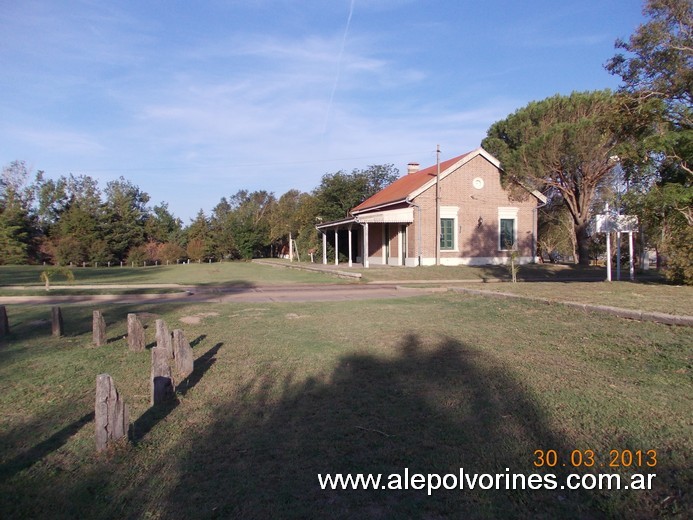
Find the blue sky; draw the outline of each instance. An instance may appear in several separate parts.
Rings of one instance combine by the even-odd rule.
[[[150,194],[152,205],[166,200],[171,211],[187,223],[202,208],[208,215],[221,198],[243,189],[272,191],[278,196],[292,188],[310,192],[326,173],[392,162],[403,173],[410,160],[433,165],[437,143],[443,160],[478,147],[489,126],[530,102],[560,93],[618,87],[619,81],[604,70],[603,65],[615,53],[614,40],[627,39],[644,20],[640,0],[482,0],[158,0],[108,1],[86,0],[0,0],[0,165],[23,159],[33,170],[44,170],[47,176],[90,174],[102,186],[122,175]]]

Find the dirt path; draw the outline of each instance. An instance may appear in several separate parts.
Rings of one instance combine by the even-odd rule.
[[[381,285],[304,284],[300,285],[273,285],[240,287],[236,286],[208,288],[190,287],[178,293],[156,294],[83,295],[8,296],[0,298],[0,305],[18,304],[35,305],[52,305],[104,303],[122,304],[131,303],[199,303],[207,302],[218,303],[243,302],[310,302],[354,300],[407,297],[423,294],[428,290],[404,288],[387,284]],[[129,286],[121,286],[120,289],[127,289]]]

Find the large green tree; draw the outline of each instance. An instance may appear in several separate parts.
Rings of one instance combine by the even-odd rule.
[[[313,191],[317,201],[318,216],[324,221],[336,220],[347,217],[350,210],[371,196],[396,180],[399,176],[399,171],[392,164],[372,165],[364,169],[354,169],[350,174],[342,171],[324,175],[319,186]]]
[[[212,241],[210,223],[208,218],[201,208],[195,217],[185,231],[186,239],[186,246],[187,256],[194,261],[200,261],[213,254],[212,249]]]
[[[33,190],[29,183],[29,173],[25,163],[21,161],[14,161],[4,168],[0,177],[0,264],[20,264],[25,263],[30,259],[32,246],[34,225],[31,212]]]
[[[149,195],[141,190],[135,185],[121,177],[119,179],[109,182],[105,190],[106,198],[104,206],[104,217],[103,221],[104,237],[108,244],[109,249],[116,259],[124,259],[129,249],[142,245],[145,240],[145,226],[149,216],[147,205],[150,199]]]
[[[274,194],[263,190],[250,192],[246,190],[240,190],[230,197],[228,201],[232,208],[231,231],[236,248],[241,258],[248,259],[265,255],[271,242],[269,234],[271,214],[276,204],[276,199]]]
[[[639,110],[643,103],[651,99],[657,99],[663,102],[665,108],[659,134],[649,144],[666,156],[668,160],[675,162],[689,174],[693,175],[691,160],[693,149],[693,2],[689,0],[647,0],[643,13],[650,18],[647,22],[639,26],[631,37],[626,41],[618,39],[615,46],[626,53],[617,53],[606,65],[607,70],[623,79],[622,91],[632,95],[639,103],[633,106]]]
[[[491,126],[481,145],[501,161],[504,184],[511,186],[521,186],[544,192],[552,198],[561,197],[572,218],[579,264],[589,265],[589,226],[596,194],[602,185],[610,179],[612,171],[618,163],[617,156],[621,146],[627,139],[621,124],[615,124],[615,117],[621,100],[609,91],[575,92],[568,96],[558,95],[530,104]],[[517,190],[515,195],[520,196],[523,190]]]
[[[656,124],[657,132],[640,143],[641,154],[650,159],[644,164],[631,164],[627,169],[630,188],[626,198],[629,211],[639,216],[646,243],[666,255],[668,262],[667,274],[672,280],[693,284],[693,185],[693,40],[693,3],[689,0],[647,0],[643,13],[650,19],[639,27],[627,41],[617,40],[616,47],[626,52],[617,54],[606,65],[607,70],[621,77],[623,81],[621,91],[632,100],[624,106],[625,118],[645,112]],[[648,112],[642,108],[659,101],[664,110]]]
[[[234,238],[234,213],[233,208],[226,198],[223,196],[219,203],[213,208],[209,221],[211,252],[216,258],[223,259],[232,259],[240,257]]]
[[[39,224],[45,237],[43,252],[47,259],[58,264],[80,263],[92,260],[92,251],[96,248],[103,249],[104,245],[101,229],[102,213],[101,192],[95,179],[86,175],[76,176],[71,174],[67,177],[60,177],[57,181],[47,180],[40,185],[38,192],[38,208]]]
[[[151,213],[146,220],[145,231],[148,240],[160,243],[175,243],[180,245],[182,241],[182,221],[171,213],[166,202],[161,202],[160,204],[153,207]]]

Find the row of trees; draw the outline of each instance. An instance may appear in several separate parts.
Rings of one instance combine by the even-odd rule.
[[[44,172],[39,171],[32,177],[24,162],[15,161],[3,169],[0,181],[0,264],[48,262],[61,265],[89,263],[149,262],[174,263],[179,260],[244,259],[272,254],[286,244],[291,233],[304,254],[319,244],[314,225],[321,220],[328,221],[346,216],[349,209],[396,179],[399,171],[392,165],[376,165],[349,173],[341,171],[323,176],[321,184],[309,194],[292,189],[278,198],[271,192],[242,190],[228,197],[223,197],[208,216],[202,211],[186,226],[170,212],[166,202],[149,209],[150,196],[122,177],[109,183],[101,191],[96,180],[86,175],[61,177],[56,181],[45,178]]]

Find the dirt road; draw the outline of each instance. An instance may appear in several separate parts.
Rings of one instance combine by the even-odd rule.
[[[425,289],[407,288],[389,285],[331,284],[303,284],[299,285],[264,285],[213,287],[191,287],[182,289],[181,292],[161,294],[75,295],[17,296],[0,297],[0,305],[20,304],[33,305],[57,305],[103,303],[125,304],[150,302],[155,303],[197,303],[208,302],[219,303],[242,302],[310,302],[398,298],[419,295],[430,291]],[[119,289],[128,289],[126,285]]]

